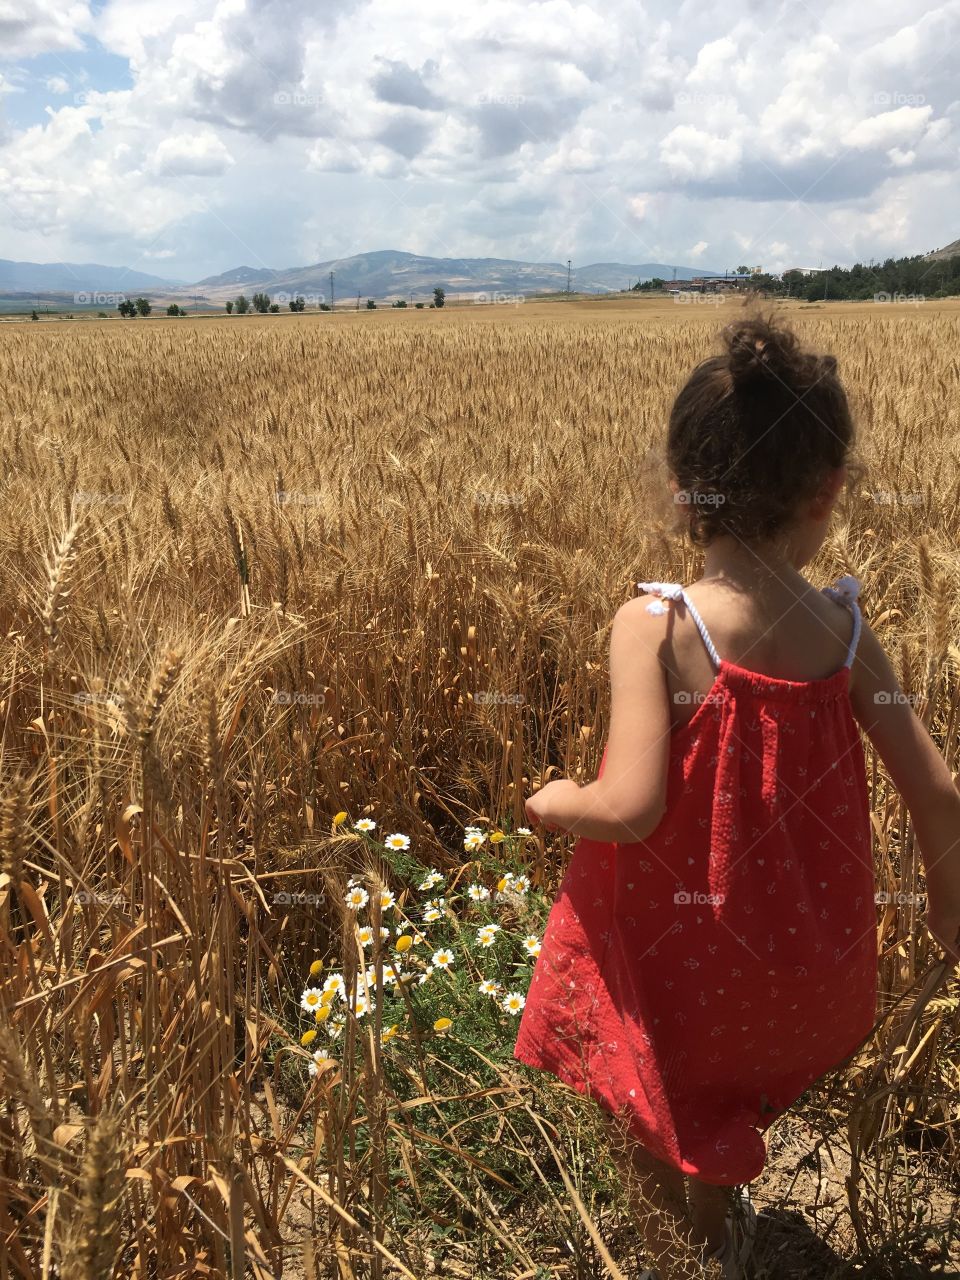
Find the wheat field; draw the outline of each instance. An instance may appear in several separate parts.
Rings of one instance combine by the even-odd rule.
[[[0,1277],[306,1277],[634,1277],[642,1265],[631,1220],[590,1103],[511,1061],[516,1016],[499,996],[524,991],[570,841],[523,835],[523,797],[552,775],[594,778],[606,729],[608,623],[638,579],[693,579],[698,559],[677,533],[659,452],[671,398],[735,309],[627,301],[320,316],[4,324],[0,349],[0,431],[4,516],[0,524],[0,944],[3,960],[0,1012]],[[922,877],[909,821],[869,750],[878,880],[878,958],[882,999],[874,1040],[773,1128],[758,1276],[957,1274],[958,991],[922,926]],[[953,770],[959,769],[960,306],[784,306],[803,338],[837,355],[857,412],[864,475],[847,495],[811,576],[821,585],[848,571],[860,577],[865,611]],[[372,994],[355,1014],[341,996],[367,979]],[[473,936],[494,921],[489,945]]]

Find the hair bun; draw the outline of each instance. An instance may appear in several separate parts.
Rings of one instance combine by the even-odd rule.
[[[789,386],[798,380],[804,360],[798,359],[798,344],[794,335],[778,328],[770,321],[761,317],[743,319],[728,326],[724,332],[728,366],[731,378],[736,387],[745,387],[770,379]]]

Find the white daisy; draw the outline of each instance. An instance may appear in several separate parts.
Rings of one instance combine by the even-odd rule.
[[[475,883],[469,886],[467,892],[470,898],[476,902],[482,901],[488,899],[490,895],[489,889],[485,886]]]
[[[536,935],[531,934],[526,936],[523,940],[523,944],[529,955],[534,956],[539,955],[541,948],[541,939]]]
[[[369,900],[369,895],[367,891],[361,887],[356,885],[350,888],[344,899],[347,906],[353,910],[358,910],[366,905]]]
[[[366,994],[362,992],[358,992],[352,1006],[352,1010],[356,1017],[361,1017],[372,1011],[373,1005],[371,998]]]
[[[328,1034],[331,1039],[338,1039],[342,1033],[346,1023],[345,1019],[341,1018],[339,1019],[331,1019],[326,1024]]]
[[[340,996],[345,996],[345,983],[342,974],[338,973],[331,973],[326,977],[322,990],[324,994],[332,990],[336,990]]]
[[[485,948],[494,945],[496,938],[496,933],[493,927],[489,926],[484,926],[479,929],[477,933],[477,943]]]
[[[420,976],[418,981],[418,985],[423,985],[434,971],[433,965],[429,965]]]
[[[386,837],[385,842],[385,846],[392,849],[407,850],[410,846],[410,838],[403,834],[397,832]]]
[[[431,869],[418,888],[423,891],[428,890],[438,883],[442,883],[445,877],[435,869]]]
[[[478,990],[483,994],[490,996],[498,996],[500,993],[500,986],[496,981],[489,979],[485,979],[478,984]]]
[[[365,832],[373,831],[376,827],[376,823],[372,820],[368,818],[362,818],[354,823],[354,829],[358,831]]]
[[[416,930],[413,935],[413,941],[412,945],[422,944],[426,942],[426,936]]]
[[[321,1049],[314,1052],[308,1067],[309,1074],[313,1076],[317,1074],[319,1066],[323,1063],[329,1061],[328,1056]]]
[[[454,955],[452,951],[447,948],[440,948],[432,956],[433,965],[442,968],[447,969],[452,966],[454,959]]]
[[[373,927],[368,925],[359,928],[358,933],[359,940],[362,947],[366,947],[372,944],[373,940]]]
[[[522,836],[528,836],[532,835],[531,829],[525,827],[517,828],[515,834]]]
[[[530,886],[529,878],[525,875],[520,875],[513,880],[512,887],[516,893],[525,893],[529,890]]]
[[[522,993],[514,991],[507,994],[502,1001],[502,1008],[507,1012],[513,1015],[518,1015],[524,1007],[525,1003],[525,998]]]
[[[380,899],[381,910],[386,910],[395,905],[395,898],[393,893],[388,889],[381,890]]]
[[[424,904],[427,909],[434,908],[438,910],[442,909],[446,902],[445,897],[437,897],[439,898],[430,899]]]
[[[476,833],[480,833],[484,830],[481,827],[474,825],[469,824],[464,827],[465,834]]]
[[[385,964],[383,967],[383,981],[385,985],[393,985],[399,980],[400,974],[399,968],[393,964]]]
[[[486,840],[486,836],[481,832],[475,831],[469,833],[464,837],[463,846],[466,851],[473,851],[481,847]]]
[[[300,1004],[301,1008],[307,1012],[314,1012],[321,1007],[323,991],[317,987],[306,987],[302,993]]]
[[[424,910],[423,917],[424,921],[431,922],[441,918],[442,914],[436,907],[429,907]]]

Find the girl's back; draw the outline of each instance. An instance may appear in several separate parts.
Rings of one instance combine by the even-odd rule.
[[[792,681],[811,681],[829,676],[844,663],[852,636],[853,622],[850,611],[806,582],[800,588],[775,577],[762,578],[757,571],[757,581],[746,590],[725,579],[702,579],[685,590],[709,628],[715,646],[728,662],[768,675]],[[669,630],[664,658],[673,724],[678,727],[691,718],[702,699],[709,694],[715,675],[714,666],[688,610],[681,603],[677,610],[677,624]],[[852,693],[858,665],[855,657],[849,682]]]

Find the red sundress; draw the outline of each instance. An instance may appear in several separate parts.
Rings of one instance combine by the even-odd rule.
[[[811,1084],[853,1051],[875,1023],[877,977],[875,881],[863,748],[847,690],[860,625],[856,579],[846,576],[825,592],[850,607],[855,625],[845,664],[829,677],[805,682],[769,677],[720,659],[698,612],[680,584],[640,583],[642,591],[685,602],[717,670],[714,684],[689,722],[672,733],[665,815],[648,839],[626,844],[578,838],[545,930],[513,1050],[517,1060],[548,1071],[614,1114],[625,1114],[632,1135],[654,1155],[684,1173],[717,1185],[745,1184],[760,1175],[767,1154],[762,1134]]]

